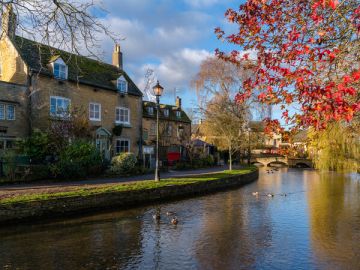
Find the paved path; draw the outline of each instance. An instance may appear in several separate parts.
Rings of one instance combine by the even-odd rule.
[[[154,179],[154,174],[149,174],[145,175],[141,175],[128,177],[115,178],[93,179],[78,181],[53,182],[53,183],[42,182],[25,184],[18,184],[6,185],[0,186],[0,199],[12,197],[17,195],[26,194],[51,193],[61,192],[75,190],[81,188],[90,188],[114,185],[120,183],[128,183],[138,181],[146,180],[150,180]],[[228,168],[226,167],[216,167],[212,168],[184,171],[171,171],[161,174],[162,179],[195,175],[204,174],[222,171]]]

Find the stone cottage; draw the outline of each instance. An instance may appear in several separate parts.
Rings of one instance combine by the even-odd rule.
[[[142,107],[142,93],[123,69],[123,61],[120,46],[116,45],[113,53],[111,65],[51,47],[16,35],[16,16],[9,7],[1,22],[3,34],[0,41],[0,103],[0,136],[12,138],[23,137],[30,134],[31,130],[37,129],[44,130],[53,123],[59,121],[67,121],[72,110],[76,109],[78,113],[80,112],[89,120],[97,148],[103,153],[104,157],[109,158],[113,155],[120,152],[134,152],[137,156],[142,149],[141,143]],[[0,146],[8,141],[0,139]],[[23,124],[25,115],[28,119],[27,124]]]

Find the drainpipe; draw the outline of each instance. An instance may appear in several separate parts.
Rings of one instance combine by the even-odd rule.
[[[31,136],[32,132],[32,96],[31,94],[32,80],[34,73],[32,69],[28,67],[27,69],[27,73],[26,92],[26,97],[28,100],[28,109],[27,107],[28,113],[28,126],[29,132],[28,130],[28,135]]]

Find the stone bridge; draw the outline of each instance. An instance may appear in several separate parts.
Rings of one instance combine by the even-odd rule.
[[[254,164],[258,163],[259,164],[266,166],[272,166],[276,164],[292,167],[306,167],[311,168],[313,167],[313,163],[310,159],[302,158],[291,158],[286,156],[276,155],[253,155],[251,158],[251,163]]]

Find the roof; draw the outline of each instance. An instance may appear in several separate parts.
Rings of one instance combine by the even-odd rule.
[[[164,104],[160,104],[160,112],[159,118],[162,119],[187,123],[191,123],[190,119],[187,115],[182,109],[177,107],[178,106]],[[147,101],[143,101],[143,117],[148,118],[156,118],[156,103],[154,102]],[[153,107],[154,109],[154,113],[150,115],[147,109],[148,107]],[[166,109],[170,110],[169,111],[169,115],[170,116],[166,117],[163,112]],[[181,112],[181,116],[179,119],[176,115],[176,111],[180,111]]]
[[[128,82],[128,94],[142,96],[142,93],[126,73],[126,72],[112,65],[105,63],[86,57],[74,54],[48,46],[22,37],[16,36],[13,41],[14,44],[24,62],[34,71],[49,76],[53,76],[52,70],[50,69],[49,64],[59,58],[60,58],[68,65],[68,80],[75,82],[109,90],[117,91],[115,82],[122,74]]]
[[[202,140],[198,139],[193,139],[195,140],[192,140],[193,145],[196,147],[211,147],[215,145],[211,144],[210,144]]]

